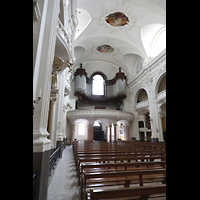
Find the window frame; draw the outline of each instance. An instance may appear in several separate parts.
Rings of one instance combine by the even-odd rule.
[[[83,122],[78,122],[78,132],[78,136],[85,136],[86,132],[85,128],[86,130],[86,124]],[[84,129],[82,129],[83,127],[80,129],[80,124],[84,124]],[[84,134],[79,134],[80,133],[79,130],[83,130],[82,131],[84,130]]]
[[[99,71],[95,72],[91,75],[92,84],[91,85],[91,97],[94,98],[105,98],[106,96],[106,84],[107,78],[105,74]],[[95,76],[98,75],[102,76],[102,77],[104,81],[103,85],[104,83],[104,94],[102,95],[94,95],[93,92],[93,77]]]

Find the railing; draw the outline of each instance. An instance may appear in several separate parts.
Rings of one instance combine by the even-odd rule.
[[[80,116],[87,118],[92,116],[95,117],[95,116],[100,117],[118,117],[123,118],[129,120],[134,119],[134,114],[130,112],[116,110],[106,109],[86,109],[88,110],[81,109],[83,110],[80,109],[76,110],[71,110],[67,112],[67,118],[71,118],[71,117],[75,119],[76,117],[79,118],[80,118]]]
[[[60,156],[59,157],[60,153],[60,147],[58,147],[55,151],[50,157],[49,173],[49,176],[51,176],[51,170],[54,169],[54,165],[56,165],[56,162],[57,160]]]
[[[166,99],[166,89],[157,94],[157,102],[159,102],[164,99]]]
[[[35,200],[36,192],[36,185],[37,177],[37,173],[33,174],[33,200]]]
[[[61,38],[63,45],[64,45],[66,49],[70,49],[72,48],[71,35],[69,39],[69,35],[73,33],[68,33],[66,29],[65,29],[63,25],[58,18],[57,31],[57,37],[58,35],[60,40]]]
[[[140,109],[143,108],[141,109],[148,108],[149,104],[149,102],[147,99],[146,101],[142,101],[136,104],[136,110]]]

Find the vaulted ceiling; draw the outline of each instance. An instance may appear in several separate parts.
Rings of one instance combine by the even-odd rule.
[[[105,73],[108,79],[112,79],[120,66],[123,72],[125,72],[128,77],[135,75],[144,64],[157,55],[165,48],[166,26],[166,0],[77,0],[77,12],[78,24],[75,35],[75,53],[76,59],[74,69],[78,67],[81,62],[86,70],[89,76],[96,71],[101,71]],[[105,46],[101,45],[108,45],[111,47]],[[127,23],[124,25],[124,20]],[[112,26],[116,24],[119,26]]]

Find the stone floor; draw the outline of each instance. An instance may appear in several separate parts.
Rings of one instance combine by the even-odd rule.
[[[52,177],[50,177],[49,185],[48,189],[47,200],[80,200],[80,196],[78,187],[78,179],[76,175],[76,171],[73,152],[72,145],[68,146],[67,145],[63,152],[62,157],[57,164],[56,168],[52,171]],[[166,200],[166,197],[159,197],[155,198],[152,198],[148,199],[157,200]],[[153,185],[162,184],[162,183],[147,183],[143,185]],[[140,186],[136,184],[132,185],[131,183],[131,187],[138,186]],[[116,188],[123,188],[123,186],[116,186]],[[97,189],[103,189],[103,187],[99,188],[94,188]]]
[[[80,200],[80,196],[78,188],[78,178],[77,180],[75,165],[73,151],[71,144],[70,146],[66,146],[66,147],[63,152],[62,157],[59,161],[56,168],[54,169],[55,171],[51,181],[48,188],[47,200]]]

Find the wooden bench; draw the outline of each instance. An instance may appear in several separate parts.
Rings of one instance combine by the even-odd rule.
[[[166,183],[166,169],[151,169],[147,170],[143,170],[125,171],[117,171],[107,172],[89,173],[85,173],[84,171],[81,183],[81,197],[87,197],[87,193],[86,189],[89,188],[98,187],[109,186],[120,185],[124,185],[124,187],[129,187],[130,184],[134,184],[139,183],[141,187],[142,185],[143,187],[143,182],[162,181],[162,183]]]
[[[149,161],[147,162],[136,162],[118,163],[107,163],[99,164],[101,163],[91,164],[81,164],[79,176],[79,184],[80,186],[81,179],[83,175],[84,172],[96,172],[121,171],[134,170],[139,169],[162,168],[166,168],[166,161]]]
[[[121,162],[127,161],[128,162],[134,161],[136,162],[140,162],[142,160],[150,161],[154,161],[156,159],[166,160],[166,156],[151,156],[147,157],[145,155],[141,156],[136,156],[128,157],[124,156],[119,157],[117,156],[101,158],[100,157],[84,158],[79,158],[77,165],[77,176],[81,175],[79,174],[80,170],[80,164],[83,163],[91,162],[95,163],[93,162],[98,162],[102,163],[104,162],[108,162],[108,163],[112,161],[115,163],[118,161]]]
[[[138,199],[138,197],[140,197],[139,199],[146,200],[151,196],[149,195],[162,194],[166,194],[166,184],[162,184],[164,185],[154,186],[150,186],[136,187],[128,188],[112,189],[108,189],[98,190],[90,189],[90,200],[110,199],[115,199],[117,200],[119,198],[122,200],[122,198],[126,198],[126,199],[131,197],[132,200],[135,196]]]

